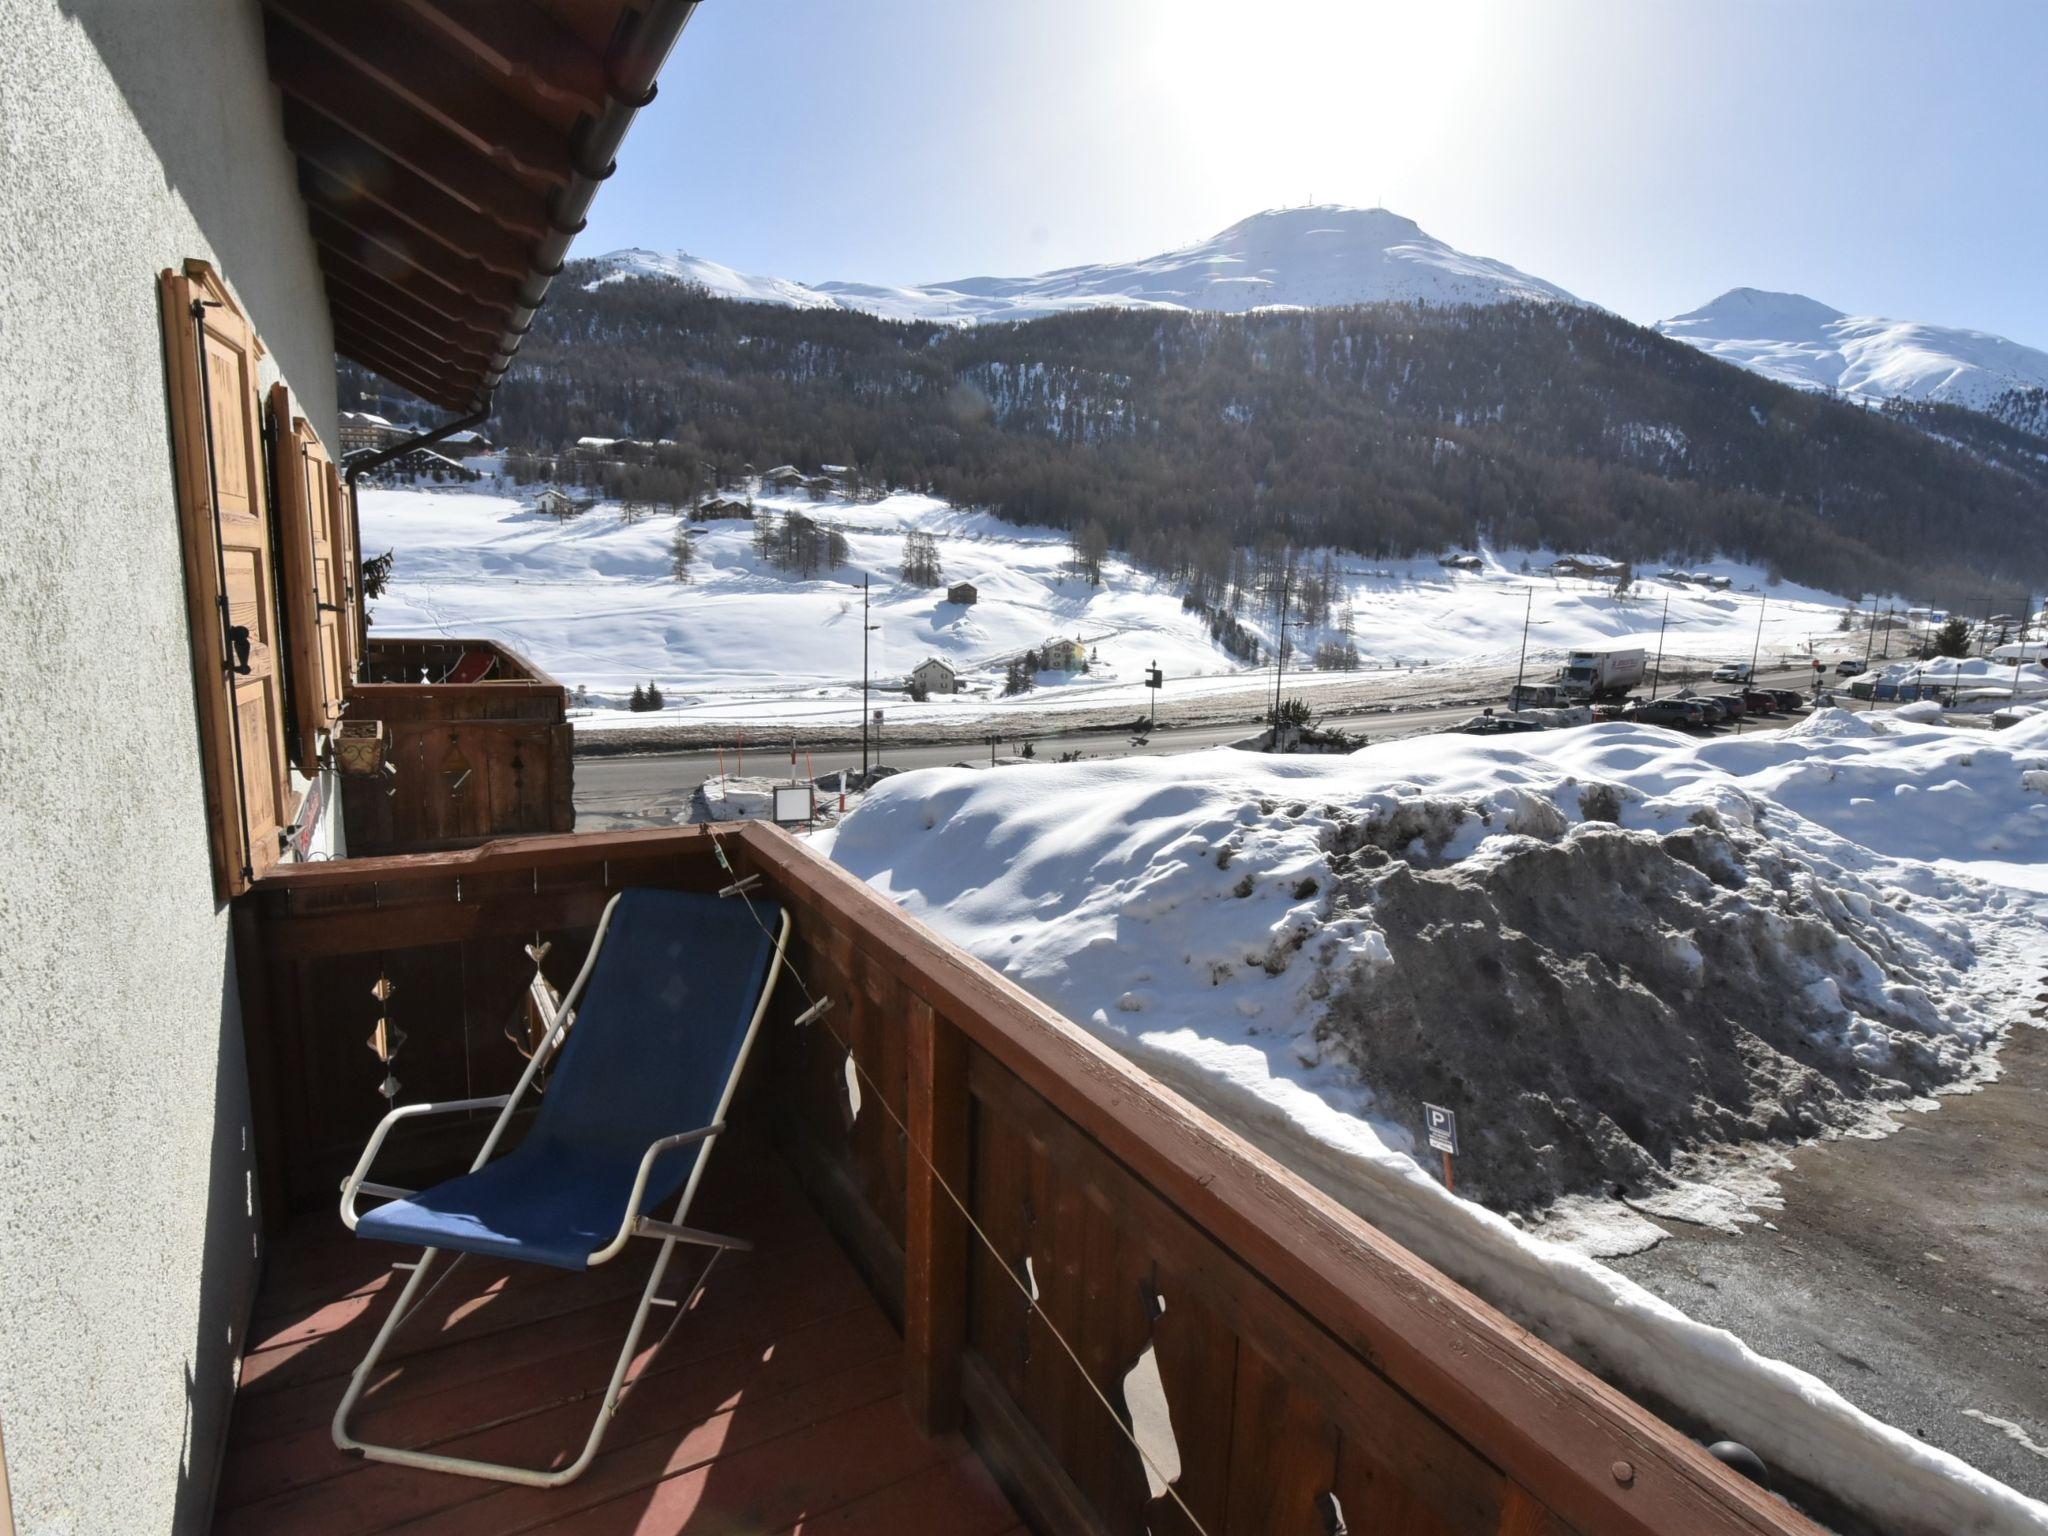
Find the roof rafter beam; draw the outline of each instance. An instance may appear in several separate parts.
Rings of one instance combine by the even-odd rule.
[[[285,94],[287,135],[290,139],[299,111],[324,118],[471,208],[518,233],[541,239],[547,231],[546,189],[524,179],[476,149],[474,145],[356,70],[336,66],[320,46],[295,28],[273,16],[266,31],[273,78]]]
[[[298,156],[416,222],[424,219],[446,228],[456,241],[480,249],[495,239],[528,254],[547,229],[537,193],[533,195],[530,214],[508,219],[501,211],[482,212],[409,166],[396,161],[340,123],[289,97],[284,104],[287,137]]]
[[[470,298],[490,308],[510,304],[517,295],[517,282],[457,256],[373,207],[359,204],[337,204],[324,197],[314,186],[305,188],[309,222],[319,220],[315,238],[362,251],[364,263],[379,271],[407,268],[450,292],[450,296]],[[347,232],[331,236],[320,229]],[[407,284],[412,292],[422,292],[418,285]]]
[[[308,208],[308,221],[315,240],[321,247],[320,258],[323,270],[333,271],[338,267],[344,277],[375,289],[389,287],[426,308],[473,329],[489,331],[501,321],[499,309],[451,289],[448,285],[393,257],[320,209]]]
[[[329,291],[330,310],[337,321],[344,321],[352,332],[377,341],[393,355],[414,357],[424,368],[448,371],[486,373],[497,359],[456,348],[440,336],[393,322],[388,316],[348,299],[345,295]]]
[[[480,375],[476,370],[458,367],[428,359],[366,331],[358,329],[344,319],[337,317],[336,330],[338,340],[344,337],[351,347],[374,354],[384,362],[404,369],[411,377],[434,385],[444,392],[466,395],[474,392]]]
[[[346,5],[321,0],[267,0],[272,14],[282,17],[337,62],[344,62],[460,137],[489,159],[555,186],[566,185],[574,173],[565,134],[502,91],[467,58],[425,36],[384,0],[352,0]]]
[[[448,409],[459,410],[471,407],[482,393],[476,379],[454,380],[442,375],[425,374],[407,360],[394,358],[368,339],[344,332],[337,332],[336,348],[339,353],[402,385],[424,399]]]
[[[374,338],[350,332],[337,332],[337,352],[398,382],[414,392],[439,404],[470,401],[481,393],[480,377],[452,379],[445,375],[421,369],[415,359],[389,352]]]
[[[445,339],[452,347],[488,357],[497,339],[495,333],[434,311],[389,284],[323,265],[323,274],[331,300],[348,303],[368,315],[378,316],[387,327]]]
[[[464,412],[474,408],[467,397],[451,397],[438,387],[404,378],[398,372],[380,365],[373,360],[347,351],[338,351],[338,355],[344,357],[393,384],[402,387],[420,399],[438,408],[455,412]]]
[[[602,111],[610,90],[604,60],[579,38],[526,0],[397,0],[418,21],[502,77],[550,101],[595,115]]]
[[[450,254],[517,282],[531,270],[530,253],[507,233],[416,181],[410,189],[385,180],[381,186],[371,177],[358,173],[340,177],[302,153],[300,184],[308,198],[346,218],[350,209],[373,210],[378,222],[403,227],[437,243]]]

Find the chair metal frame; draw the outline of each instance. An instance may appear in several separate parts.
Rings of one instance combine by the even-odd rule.
[[[580,1454],[567,1465],[550,1471],[358,1440],[347,1423],[391,1338],[468,1255],[458,1252],[423,1295],[422,1288],[442,1249],[426,1247],[418,1261],[393,1265],[412,1273],[351,1380],[331,1423],[336,1448],[368,1459],[535,1487],[559,1487],[581,1476],[594,1459],[625,1392],[650,1369],[661,1348],[700,1295],[715,1264],[725,1252],[751,1249],[748,1240],[683,1225],[761,1024],[773,997],[792,926],[785,908],[760,997],[710,1124],[657,1139],[643,1153],[617,1235],[587,1257],[591,1268],[615,1258],[636,1235],[661,1243],[600,1407]],[[526,1093],[573,1027],[575,1009],[597,964],[621,891],[606,904],[587,958],[512,1092],[508,1094],[394,1108],[379,1122],[357,1164],[341,1187],[341,1218],[351,1231],[357,1229],[359,1196],[405,1198],[416,1192],[370,1181],[367,1174],[392,1128],[410,1118],[490,1108],[501,1110],[469,1170],[478,1171],[490,1160]],[[639,1213],[657,1158],[672,1149],[703,1143],[669,1222]],[[682,1243],[713,1250],[687,1295],[679,1301],[658,1296],[675,1247]],[[627,1376],[652,1308],[672,1308],[676,1314],[631,1382]]]

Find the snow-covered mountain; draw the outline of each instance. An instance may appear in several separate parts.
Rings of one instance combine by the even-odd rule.
[[[1723,359],[1793,386],[1873,399],[1902,397],[1984,409],[2006,390],[2048,386],[2048,354],[1993,334],[1876,317],[1848,315],[1803,295],[1738,288],[1691,312],[1658,322],[1656,330]]]
[[[649,277],[688,283],[704,288],[715,296],[744,301],[779,304],[797,308],[838,308],[836,300],[792,280],[740,272],[723,264],[679,252],[669,255],[642,248],[627,248],[597,258],[600,274],[584,286],[591,289],[626,278]]]
[[[596,284],[633,276],[667,277],[698,283],[719,296],[804,307],[838,307],[895,319],[963,323],[1030,319],[1080,308],[1108,306],[1237,312],[1272,306],[1320,307],[1384,301],[1485,304],[1511,300],[1581,303],[1563,288],[1491,259],[1468,255],[1423,232],[1413,221],[1384,210],[1326,205],[1265,211],[1233,225],[1208,241],[1134,262],[1072,267],[1023,278],[974,277],[905,288],[839,281],[812,285],[748,274],[697,257],[628,250],[602,256]]]

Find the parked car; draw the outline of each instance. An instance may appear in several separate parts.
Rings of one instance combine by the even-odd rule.
[[[1713,673],[1711,680],[1718,682],[1748,682],[1751,677],[1751,667],[1747,664],[1732,662],[1717,667]]]
[[[1790,689],[1771,689],[1770,692],[1780,711],[1789,713],[1806,708],[1806,700],[1799,691]]]
[[[1749,712],[1753,714],[1765,715],[1777,713],[1780,707],[1775,691],[1752,688],[1747,688],[1741,691],[1741,696]]]
[[[1748,712],[1743,693],[1725,692],[1709,696],[1716,702],[1722,705],[1727,719],[1734,721],[1741,720]]]
[[[1835,670],[1840,677],[1854,677],[1864,673],[1867,669],[1864,663],[1853,659],[1845,659],[1838,663]]]
[[[1481,735],[1518,733],[1540,731],[1546,728],[1543,722],[1514,716],[1487,713],[1473,717],[1455,729],[1458,733]]]
[[[1710,723],[1700,701],[1689,699],[1663,698],[1634,703],[1624,717],[1636,723],[1674,728],[1703,729]]]

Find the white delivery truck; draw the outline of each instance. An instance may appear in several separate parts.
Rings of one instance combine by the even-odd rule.
[[[1588,702],[1623,697],[1642,682],[1645,672],[1645,650],[1638,648],[1612,651],[1574,651],[1559,679],[1561,687],[1573,697]]]

